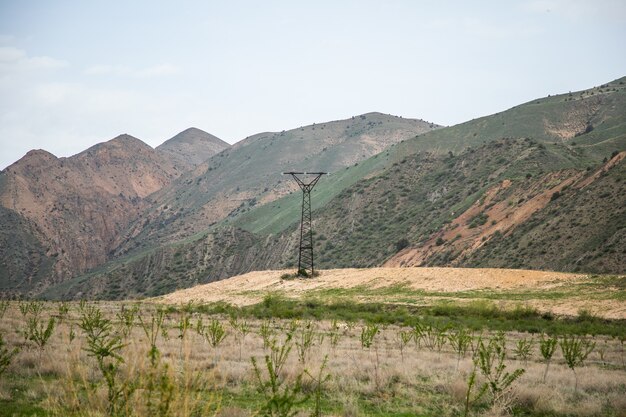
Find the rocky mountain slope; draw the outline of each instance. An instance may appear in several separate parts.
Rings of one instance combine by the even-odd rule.
[[[156,150],[171,160],[175,166],[184,171],[194,168],[199,165],[212,156],[230,147],[230,145],[217,137],[199,129],[191,127],[183,131],[156,147]]]
[[[72,157],[60,159],[43,150],[32,151],[0,173],[0,204],[3,208],[2,238],[9,246],[3,248],[2,261],[5,265],[0,280],[2,292],[31,291],[54,282],[60,282],[76,274],[82,273],[104,262],[124,229],[147,205],[145,197],[169,183],[182,173],[169,160],[141,141],[129,135],[121,135],[109,141],[98,144]]]
[[[298,188],[289,178],[281,176],[281,172],[293,170],[319,170],[334,172],[356,164],[403,140],[439,128],[435,124],[421,120],[409,119],[378,113],[369,113],[344,120],[310,125],[287,131],[259,134],[245,139],[232,147],[212,157],[151,197],[155,202],[124,236],[125,241],[115,253],[119,256],[188,238],[225,219],[234,217],[256,206],[261,206],[293,192]]]
[[[210,134],[194,128],[187,129],[154,149],[137,139],[124,135],[93,147],[71,158],[58,158],[44,151],[32,151],[0,174],[0,205],[5,208],[0,214],[5,222],[0,230],[0,241],[15,243],[3,247],[0,260],[0,293],[37,293],[49,285],[60,283],[100,266],[118,253],[126,253],[129,241],[142,241],[144,229],[166,231],[164,242],[169,244],[178,236],[196,230],[198,212],[204,229],[206,213],[213,222],[227,215],[229,211],[212,210],[216,207],[235,207],[241,205],[241,196],[269,195],[267,186],[260,188],[262,179],[273,172],[287,156],[292,161],[303,161],[309,157],[304,152],[334,150],[325,167],[334,169],[369,156],[391,143],[437,127],[427,122],[372,113],[344,121],[300,128],[297,140],[294,132],[267,133],[248,138],[231,150],[229,145]],[[217,265],[213,268],[226,274],[234,268],[231,261],[222,266]],[[251,154],[263,163],[250,164]],[[296,140],[313,146],[293,145]],[[249,175],[255,178],[250,184]]]
[[[371,157],[340,170],[320,181],[313,194],[318,266],[324,268],[388,265],[438,265],[520,267],[571,271],[625,273],[626,192],[624,185],[626,138],[626,78],[593,89],[536,100],[495,115],[423,134],[400,142]],[[252,270],[294,267],[297,253],[300,194],[275,191],[276,200],[244,200],[224,220],[205,230],[197,229],[179,241],[141,248],[86,275],[49,290],[49,297],[103,296],[113,298],[161,294],[198,283],[205,283]],[[273,146],[260,137],[250,141],[258,146]],[[162,217],[162,229],[168,229],[172,217]],[[180,202],[190,201],[190,195],[178,194]],[[244,160],[254,157],[243,153]]]

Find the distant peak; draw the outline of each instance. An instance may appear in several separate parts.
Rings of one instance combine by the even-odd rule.
[[[395,115],[374,111],[355,116],[355,118],[359,118],[357,117],[364,118],[370,117],[381,118],[381,117],[388,118],[396,118],[403,119],[404,117],[400,115]]]
[[[210,135],[209,133],[201,129],[194,127],[190,127],[180,132],[180,134],[189,133],[196,133]]]
[[[110,140],[105,142],[102,142],[92,146],[79,154],[75,155],[75,157],[79,157],[87,155],[92,155],[95,153],[104,152],[119,151],[117,150],[126,151],[134,150],[137,151],[143,149],[148,149],[152,150],[152,147],[151,147],[139,139],[127,134],[121,134]]]
[[[57,157],[51,153],[45,150],[41,149],[34,149],[29,151],[28,151],[23,158],[42,158],[57,159]]]
[[[156,150],[169,158],[176,164],[187,168],[197,166],[209,158],[225,149],[230,148],[229,144],[213,135],[195,127],[189,127],[156,147]]]
[[[215,144],[221,146],[225,147],[229,147],[230,145],[217,137],[205,131],[195,127],[189,127],[167,140],[156,148],[167,148],[167,147],[177,143],[190,143],[207,142]]]
[[[45,162],[54,161],[58,161],[58,158],[50,152],[40,149],[35,149],[29,151],[21,158],[5,169],[8,170],[13,167],[15,168],[22,165],[27,164],[39,164]]]
[[[141,140],[135,137],[128,134],[122,134],[106,142],[96,145],[96,147],[100,147],[105,149],[112,146],[122,148],[136,148],[134,149],[143,148],[147,148],[151,149],[153,148]]]
[[[128,143],[141,143],[145,145],[145,143],[139,139],[135,137],[128,134],[121,134],[107,142],[114,143],[121,143],[119,144]]]

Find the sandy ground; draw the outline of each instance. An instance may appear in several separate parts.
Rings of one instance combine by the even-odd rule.
[[[242,292],[252,292],[283,291],[292,295],[316,289],[339,288],[350,288],[363,285],[372,288],[382,288],[403,283],[411,288],[435,292],[452,292],[485,289],[547,288],[557,286],[565,282],[580,279],[585,275],[540,271],[499,269],[477,268],[399,268],[336,269],[323,270],[317,278],[309,279],[281,280],[281,275],[292,271],[276,270],[252,272],[227,279],[182,290],[164,296],[159,299],[168,303],[179,303],[191,300],[216,301],[222,300],[241,304],[242,300],[238,300]]]
[[[515,290],[538,290],[555,288],[584,280],[587,275],[542,271],[476,268],[370,268],[368,269],[334,269],[321,271],[320,276],[313,279],[304,279],[282,280],[281,275],[291,271],[277,270],[252,272],[220,281],[185,289],[154,299],[156,302],[172,304],[185,303],[192,300],[199,302],[210,302],[223,301],[241,306],[259,302],[267,292],[280,291],[291,297],[298,297],[311,290],[365,286],[369,288],[382,288],[394,285],[402,284],[414,289],[443,293],[487,289],[500,291]],[[542,311],[549,311],[556,314],[575,315],[582,309],[586,309],[594,314],[608,318],[626,318],[626,303],[613,300],[588,300],[582,296],[559,300],[527,300],[522,303]],[[520,301],[510,301],[504,300],[495,302],[504,308],[519,305]],[[416,304],[428,304],[439,298],[435,295],[416,300]],[[470,302],[472,299],[458,299],[457,302]]]

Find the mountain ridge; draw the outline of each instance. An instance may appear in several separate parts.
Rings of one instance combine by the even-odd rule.
[[[180,166],[183,170],[189,170],[199,165],[214,155],[232,146],[215,136],[195,127],[190,127],[177,134],[156,147],[155,150],[167,156]]]
[[[368,267],[383,264],[410,250],[427,251],[420,263],[427,266],[511,267],[604,273],[621,273],[626,267],[619,257],[626,251],[625,214],[624,164],[619,156],[626,146],[626,96],[623,84],[612,82],[585,91],[538,99],[505,111],[447,128],[427,132],[391,145],[383,152],[337,171],[320,181],[313,193],[314,223],[316,234],[316,265],[321,268]],[[88,277],[78,278],[46,293],[51,297],[66,298],[76,294],[112,298],[128,295],[134,297],[157,295],[196,284],[209,282],[253,270],[293,268],[297,261],[301,194],[295,192],[268,203],[251,205],[247,200],[226,219],[178,240],[136,249],[103,266]],[[589,114],[579,110],[596,107],[598,94],[603,94],[598,107],[593,109],[592,129],[585,129],[567,140],[561,140],[552,127],[588,120]],[[557,231],[575,228],[575,237]],[[89,290],[95,282],[100,291]]]
[[[215,155],[200,165],[204,169],[194,171],[193,175],[184,175],[151,197],[155,203],[145,214],[142,221],[136,222],[126,235],[127,242],[121,245],[115,256],[122,255],[167,241],[184,239],[229,217],[235,216],[251,207],[265,204],[297,190],[297,186],[279,174],[297,166],[299,170],[311,170],[336,171],[360,162],[385,148],[406,138],[437,128],[435,124],[417,119],[406,119],[381,113],[371,113],[346,119],[300,127],[285,131],[254,135]]]
[[[321,170],[333,173],[318,184],[313,194],[317,263],[323,268],[399,265],[506,267],[621,273],[626,267],[619,257],[626,251],[626,210],[623,153],[626,149],[626,88],[623,78],[583,91],[540,98],[495,114],[445,128],[417,119],[406,119],[374,112],[335,121],[303,126],[288,131],[259,133],[217,153],[188,170],[179,170],[171,159],[164,164],[173,170],[166,181],[157,185],[142,178],[145,168],[125,173],[133,182],[112,177],[102,183],[111,187],[123,182],[126,194],[113,187],[108,194],[133,203],[132,209],[119,205],[129,217],[105,227],[114,238],[101,241],[107,254],[75,273],[57,274],[56,279],[32,290],[53,298],[150,296],[254,270],[295,267],[301,199],[298,187],[279,172]],[[33,244],[34,236],[50,233],[41,225],[27,219],[33,218],[23,203],[17,219],[9,211],[0,214],[18,225],[20,242],[34,252],[44,250],[48,260],[77,252],[75,246],[59,252]],[[38,182],[33,178],[16,178],[12,171],[0,174],[0,201],[29,188]],[[76,195],[70,195],[63,210],[53,204],[49,209],[67,214],[86,206],[91,220],[102,215],[90,199],[87,204]],[[56,165],[74,166],[74,161],[59,159],[43,151],[34,151],[31,157],[46,162],[40,171],[63,177]],[[93,233],[92,224],[61,216],[58,224],[69,229],[80,222],[83,232]],[[124,136],[117,141],[157,154],[156,158],[166,158],[160,152]],[[77,157],[82,167],[98,166],[95,160]],[[110,151],[105,167],[123,161]],[[27,260],[19,258],[19,267],[26,268]],[[575,230],[575,236],[560,231]]]
[[[9,289],[3,285],[1,291],[33,291],[52,282],[59,282],[78,273],[82,273],[105,261],[118,235],[126,226],[146,205],[144,198],[168,183],[180,173],[168,160],[157,153],[148,145],[136,138],[125,134],[95,145],[73,156],[58,158],[49,152],[40,150],[30,152],[0,173],[0,205],[14,212],[15,216],[4,216],[11,222],[3,227],[3,233],[30,237],[26,240],[37,239],[41,245],[38,256],[42,258],[41,266],[48,271],[43,279],[39,266],[22,263],[6,273],[9,277],[20,274],[26,277],[24,286],[11,284]]]
[[[159,191],[175,181],[183,189],[189,179],[213,170],[215,161],[201,156],[196,161],[183,158],[201,155],[198,149],[208,150],[207,143],[217,144],[218,148],[209,152],[224,158],[231,146],[198,128],[188,128],[154,149],[139,139],[127,134],[121,134],[110,140],[96,144],[73,156],[58,158],[45,150],[33,150],[0,173],[0,205],[16,213],[3,213],[8,228],[3,228],[0,238],[9,241],[11,235],[21,236],[20,240],[25,248],[35,241],[37,265],[23,259],[1,272],[0,293],[37,293],[47,286],[58,284],[96,268],[109,260],[129,236],[133,236],[132,224],[146,224],[144,213],[154,210]],[[172,149],[184,143],[193,144],[191,148]],[[15,276],[23,276],[23,282],[15,281]],[[381,130],[370,126],[366,131]],[[418,126],[417,131],[423,131],[424,126]]]

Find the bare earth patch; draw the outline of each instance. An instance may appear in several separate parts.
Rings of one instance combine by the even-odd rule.
[[[241,306],[253,304],[261,301],[264,295],[270,292],[280,292],[289,297],[298,298],[311,291],[329,289],[344,289],[362,286],[372,289],[380,289],[392,286],[402,285],[409,289],[426,291],[430,293],[440,293],[445,297],[446,293],[481,290],[505,291],[534,291],[564,289],[573,284],[580,283],[587,279],[586,275],[543,271],[479,268],[384,268],[362,269],[334,269],[321,271],[320,276],[310,279],[300,279],[284,280],[280,276],[291,271],[280,270],[256,271],[227,279],[182,290],[153,299],[157,302],[173,304],[185,303],[193,300],[199,302],[213,302],[222,301]],[[549,311],[555,314],[576,315],[580,309],[585,309],[597,315],[608,318],[626,318],[626,307],[620,300],[586,299],[582,296],[573,296],[560,300],[530,299],[522,302],[541,311]],[[420,304],[428,304],[441,298],[432,294],[415,300]],[[503,308],[519,305],[519,301],[508,301],[505,296],[498,302]],[[459,303],[472,300],[458,299]]]

